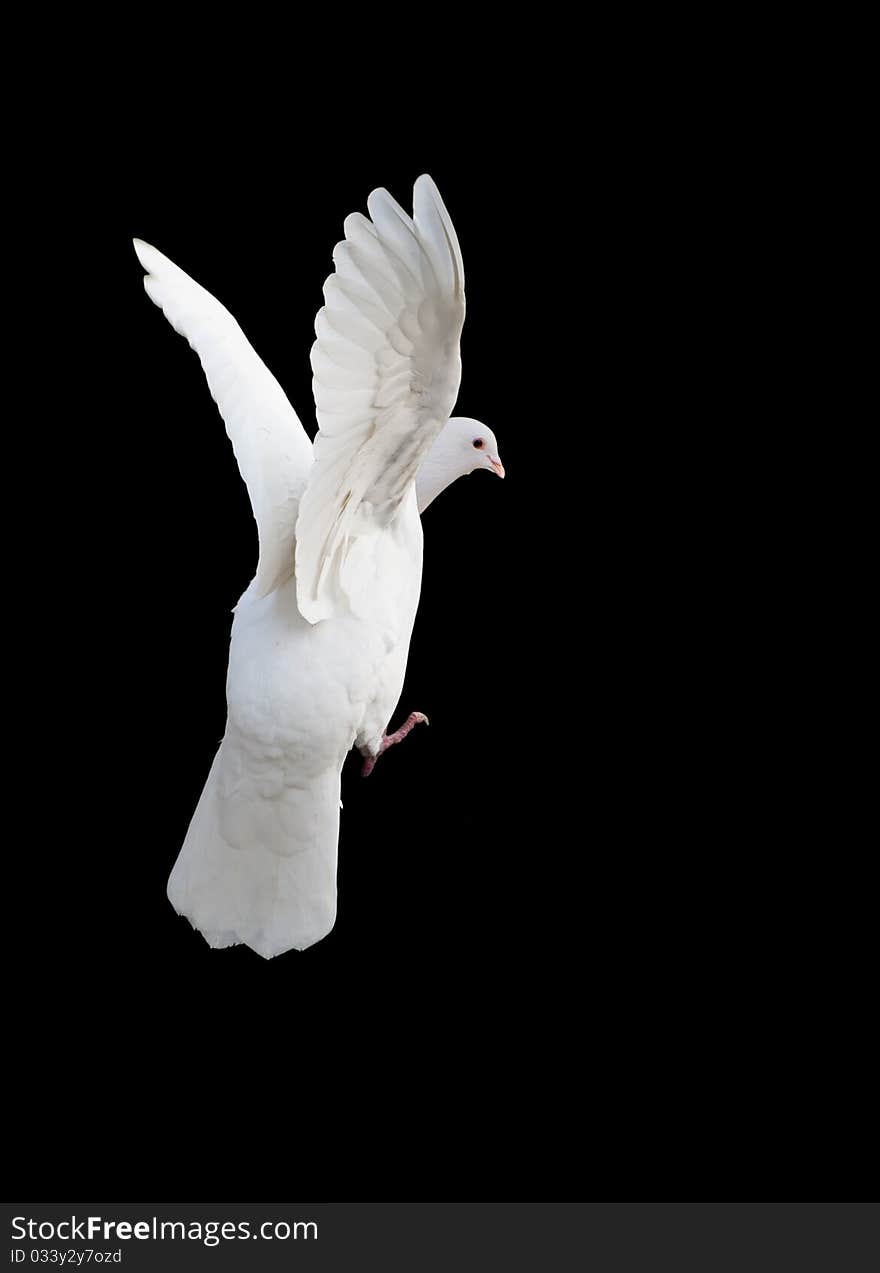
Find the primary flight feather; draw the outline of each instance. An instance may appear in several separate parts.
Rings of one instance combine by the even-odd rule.
[[[336,916],[336,871],[341,769],[347,750],[357,744],[369,774],[379,755],[425,717],[414,712],[394,734],[386,731],[401,691],[421,583],[422,541],[420,513],[455,478],[484,466],[504,477],[493,432],[475,420],[450,417],[460,382],[459,341],[465,313],[464,272],[456,234],[433,180],[424,175],[415,182],[412,219],[384,189],[368,197],[369,217],[349,215],[317,317],[311,358],[318,432],[312,445],[278,383],[256,354],[236,321],[217,300],[153,247],[135,240],[148,294],[195,350],[227,429],[253,508],[259,539],[258,571],[235,609],[227,682],[227,728],[167,887],[172,902],[215,948],[243,942],[265,957],[307,947],[331,931]]]

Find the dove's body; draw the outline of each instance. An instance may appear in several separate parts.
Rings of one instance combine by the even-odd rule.
[[[412,219],[382,190],[368,199],[372,221],[353,213],[345,222],[346,238],[334,251],[335,272],[326,282],[312,355],[318,433],[312,445],[283,392],[223,305],[154,248],[136,240],[148,294],[195,349],[224,420],[253,506],[261,546],[256,576],[235,609],[227,682],[228,725],[168,885],[169,898],[214,947],[243,942],[266,957],[312,944],[332,929],[336,912],[336,869],[341,767],[353,743],[365,754],[365,773],[385,747],[406,735],[419,712],[387,738],[385,730],[401,693],[423,570],[420,510],[454,479],[481,466],[503,474],[492,434],[476,421],[449,418],[461,376],[458,343],[464,316],[463,268],[456,235],[434,184],[425,176],[416,181]]]
[[[261,599],[249,587],[237,606],[232,630],[227,687],[228,720],[225,734],[169,883],[169,896],[176,910],[188,916],[213,947],[243,942],[268,958],[292,946],[306,947],[330,932],[336,916],[336,870],[341,768],[351,745],[375,755],[401,693],[420,588],[423,532],[413,493],[409,504],[378,548],[377,568],[400,587],[364,595],[361,613],[347,612],[331,623],[308,624],[298,611],[293,580]]]

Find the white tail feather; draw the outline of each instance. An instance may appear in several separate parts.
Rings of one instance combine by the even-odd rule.
[[[307,792],[299,791],[293,798],[309,802],[308,839],[281,840],[266,834],[265,808],[253,801],[236,807],[236,816],[253,817],[250,827],[236,827],[242,847],[232,845],[221,829],[224,806],[220,781],[224,766],[224,742],[218,752],[168,884],[168,896],[177,913],[185,915],[213,948],[243,943],[267,959],[291,949],[305,949],[330,933],[336,918],[336,877],[340,774],[329,774]]]

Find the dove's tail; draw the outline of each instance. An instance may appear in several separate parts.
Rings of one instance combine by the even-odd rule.
[[[330,933],[336,918],[336,875],[340,781],[339,773],[325,774],[306,789],[290,788],[263,772],[257,790],[227,737],[219,749],[168,884],[168,896],[177,912],[187,917],[212,948],[243,943],[267,959],[292,948],[304,949]]]

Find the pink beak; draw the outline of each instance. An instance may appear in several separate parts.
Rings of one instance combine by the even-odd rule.
[[[505,469],[499,458],[495,457],[490,457],[490,464],[494,472],[501,478],[505,478]]]

